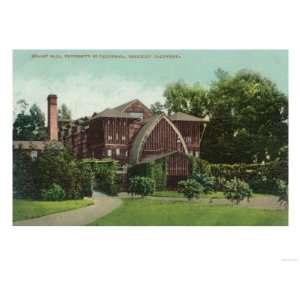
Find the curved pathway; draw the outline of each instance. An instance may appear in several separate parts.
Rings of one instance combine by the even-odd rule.
[[[102,193],[98,192],[93,192],[92,198],[96,204],[85,207],[77,209],[64,212],[57,213],[37,218],[14,222],[14,225],[21,226],[75,226],[86,225],[106,215],[116,208],[120,206],[122,202],[119,198],[111,197]]]

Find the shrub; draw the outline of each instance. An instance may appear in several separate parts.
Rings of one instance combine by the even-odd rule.
[[[197,182],[201,184],[203,188],[203,192],[205,193],[209,193],[214,191],[215,189],[215,184],[216,182],[215,177],[209,176],[208,175],[199,173],[200,174],[195,174],[193,177]]]
[[[128,191],[133,195],[135,194],[140,195],[143,197],[147,195],[150,195],[154,193],[155,189],[155,182],[153,179],[146,177],[135,176],[135,177],[130,178],[129,182],[129,186]]]
[[[132,177],[137,176],[144,177],[148,177],[154,180],[156,189],[157,190],[162,191],[160,190],[165,190],[167,185],[166,163],[166,162],[165,158],[163,158],[155,161],[151,161],[138,164],[137,164],[133,166],[128,170],[129,172],[128,174],[129,178]]]
[[[211,164],[211,171],[212,175],[216,178],[216,188],[219,189],[224,190],[224,180],[230,180],[235,177],[247,182],[251,187],[254,191],[258,192],[267,193],[277,193],[276,180],[280,179],[288,182],[288,165],[287,160],[276,160],[274,161],[263,164]]]
[[[39,190],[40,195],[42,190],[44,191],[49,190],[53,184],[58,184],[63,188],[66,198],[71,199],[77,199],[82,198],[82,175],[77,161],[73,157],[69,150],[65,148],[58,148],[50,143],[47,147],[44,152],[39,155],[35,163],[34,173],[33,175],[34,181]]]
[[[235,178],[231,180],[226,182],[224,188],[224,194],[227,199],[233,202],[236,201],[236,204],[239,204],[239,202],[246,198],[249,200],[249,199],[252,195],[252,191],[247,183],[235,177]]]
[[[288,205],[288,186],[286,182],[282,180],[278,180],[276,181],[277,187],[277,193],[279,197],[278,200],[279,201],[281,205],[286,206]]]
[[[60,185],[53,183],[48,190],[42,190],[41,195],[42,193],[42,197],[44,200],[55,201],[59,201],[64,199],[65,197],[65,193],[63,189]]]
[[[184,194],[185,197],[189,200],[193,199],[194,198],[199,198],[201,193],[203,190],[203,186],[194,179],[189,179],[187,180],[178,182],[178,191]]]

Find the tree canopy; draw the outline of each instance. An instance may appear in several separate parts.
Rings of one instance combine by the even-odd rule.
[[[178,82],[168,85],[164,94],[166,98],[165,105],[169,113],[180,111],[201,117],[208,113],[211,121],[208,125],[204,137],[201,152],[203,158],[215,163],[252,162],[260,162],[277,158],[283,147],[287,146],[288,140],[288,97],[280,91],[272,81],[254,72],[243,70],[232,76],[219,68],[216,72],[216,80],[211,83],[207,90],[203,89],[199,84],[189,85],[183,82]]]
[[[63,103],[59,109],[58,110],[58,120],[71,120],[71,111],[67,106],[67,105]]]
[[[17,102],[20,112],[16,116],[13,126],[13,140],[43,140],[47,138],[47,133],[45,125],[45,118],[44,114],[38,106],[34,104],[30,107],[28,112],[28,104],[25,100],[21,100]]]

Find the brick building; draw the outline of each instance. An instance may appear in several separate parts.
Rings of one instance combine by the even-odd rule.
[[[190,169],[188,155],[199,157],[201,140],[208,118],[200,118],[183,113],[177,113],[167,117],[165,114],[157,115],[153,115],[150,109],[143,104],[140,100],[136,99],[111,109],[107,109],[90,117],[82,118],[68,123],[64,122],[59,122],[59,137],[60,141],[69,146],[77,158],[86,158],[91,157],[100,159],[109,158],[119,161],[122,166],[139,164],[147,161],[159,159],[165,157],[167,161],[168,183],[169,187],[175,185],[177,181],[186,178],[190,173]]]
[[[167,164],[167,178],[169,186],[175,186],[178,180],[184,179],[191,173],[188,155],[199,157],[201,141],[208,118],[200,118],[183,113],[176,113],[170,116],[164,114],[158,115],[153,115],[150,109],[143,104],[140,100],[136,99],[111,109],[106,109],[99,113],[95,113],[90,117],[85,117],[74,120],[58,120],[57,109],[57,95],[49,95],[47,99],[48,103],[48,141],[43,142],[33,141],[29,142],[23,141],[14,141],[14,148],[21,147],[25,150],[31,150],[35,147],[42,152],[49,141],[58,141],[59,144],[63,144],[70,147],[73,153],[78,159],[85,158],[95,158],[99,159],[110,158],[119,161],[120,165],[126,170],[128,166],[156,160],[165,157]]]

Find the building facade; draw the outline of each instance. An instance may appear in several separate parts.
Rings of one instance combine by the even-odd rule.
[[[136,99],[111,109],[106,109],[99,113],[95,113],[90,117],[85,117],[74,120],[58,120],[57,95],[49,95],[47,99],[48,103],[48,141],[14,141],[13,147],[16,151],[20,149],[29,153],[34,159],[46,147],[49,142],[55,142],[60,146],[64,145],[69,147],[77,159],[90,158],[102,159],[109,158],[118,161],[123,170],[127,171],[128,167],[164,158],[166,162],[167,174],[167,183],[169,187],[176,186],[177,182],[188,177],[191,171],[188,155],[199,157],[201,141],[206,124],[209,120],[205,118],[200,118],[183,113],[176,113],[170,116],[164,114],[154,115],[148,107],[143,104],[140,100]]]
[[[201,138],[208,119],[206,118],[200,118],[190,115],[182,113],[176,113],[170,116],[166,116],[165,114],[153,115],[150,109],[143,104],[140,100],[136,99],[112,109],[107,109],[90,117],[83,118],[70,122],[59,122],[59,137],[60,141],[69,146],[77,158],[95,158],[99,159],[110,158],[119,161],[120,165],[126,167],[165,157],[167,164],[167,178],[168,186],[175,186],[178,181],[187,178],[191,172],[188,155],[199,157],[200,151]]]

